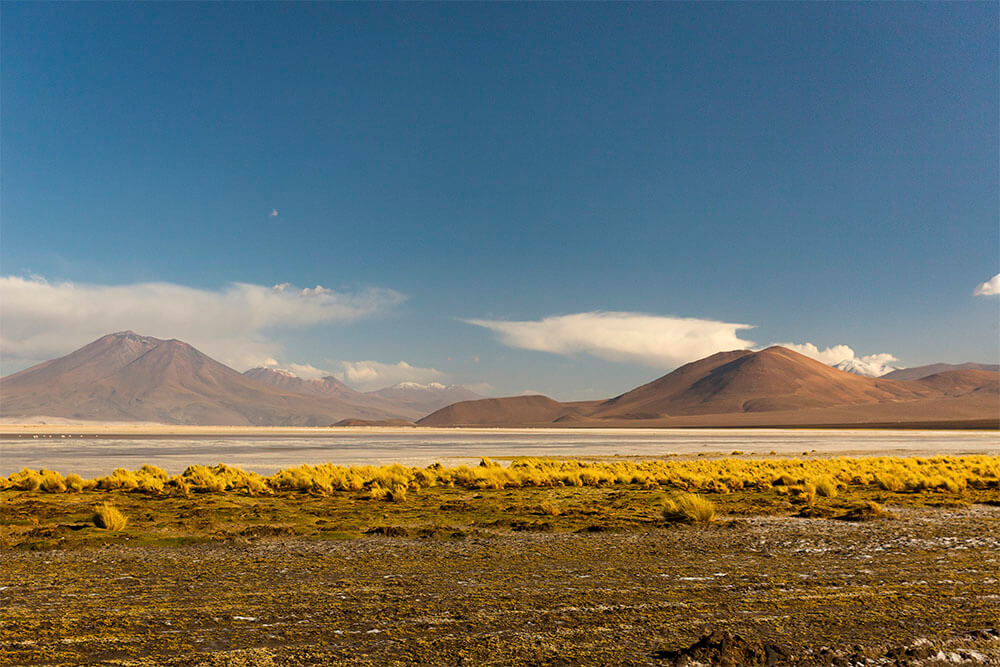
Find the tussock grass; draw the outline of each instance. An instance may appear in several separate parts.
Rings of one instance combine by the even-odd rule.
[[[104,503],[95,507],[92,520],[95,525],[100,528],[113,531],[118,531],[124,529],[127,523],[127,517],[116,508],[108,503]]]
[[[235,493],[253,496],[300,493],[322,496],[351,491],[375,500],[404,500],[407,493],[436,487],[481,490],[576,487],[598,488],[633,484],[647,490],[665,488],[700,494],[773,491],[801,504],[813,504],[817,498],[836,498],[841,489],[863,487],[894,493],[926,493],[960,495],[968,489],[1000,489],[1000,457],[981,456],[921,458],[876,457],[803,460],[795,459],[712,459],[604,462],[519,458],[506,467],[484,457],[478,466],[445,467],[439,464],[421,468],[400,465],[372,466],[300,465],[265,476],[223,464],[214,466],[192,465],[180,475],[170,476],[160,468],[148,465],[134,471],[118,468],[109,475],[87,481],[74,474],[64,478],[55,471],[25,469],[0,480],[0,489],[50,493],[77,492],[91,488],[159,496],[207,493]]]
[[[68,491],[77,493],[82,492],[85,486],[85,482],[79,474],[71,473],[65,477],[65,483]]]
[[[837,496],[838,492],[838,484],[827,476],[816,481],[814,485],[815,489],[817,495],[822,497],[833,498]]]
[[[714,503],[696,494],[684,493],[666,500],[663,512],[663,518],[669,522],[704,523],[710,523],[716,518],[716,509]]]
[[[542,514],[550,516],[560,516],[561,511],[558,505],[550,500],[545,500],[539,504],[539,510]]]

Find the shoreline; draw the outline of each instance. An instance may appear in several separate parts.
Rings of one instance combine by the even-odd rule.
[[[849,431],[860,435],[867,432],[880,433],[896,431],[911,433],[927,432],[931,433],[954,432],[993,434],[1000,430],[993,420],[957,420],[953,422],[913,422],[897,423],[745,425],[663,426],[584,425],[571,427],[536,425],[498,426],[327,426],[323,427],[285,426],[172,425],[168,424],[83,422],[46,424],[32,423],[0,423],[0,440],[22,440],[26,438],[121,438],[136,439],[225,437],[264,438],[272,437],[295,438],[373,434],[384,435],[417,433],[431,435],[454,434],[542,434],[564,435],[585,432],[607,434],[623,433],[720,432],[816,431],[825,432]]]

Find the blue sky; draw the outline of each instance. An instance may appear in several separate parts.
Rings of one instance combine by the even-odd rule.
[[[1000,298],[972,292],[1000,271],[998,164],[998,8],[996,3],[448,4],[116,4],[4,3],[2,9],[2,177],[3,373],[72,349],[107,328],[131,328],[150,335],[183,338],[241,369],[265,359],[328,370],[374,383],[402,379],[487,383],[497,395],[535,389],[563,399],[617,394],[694,357],[738,341],[852,348],[853,355],[892,354],[902,366],[941,361],[998,361]]]

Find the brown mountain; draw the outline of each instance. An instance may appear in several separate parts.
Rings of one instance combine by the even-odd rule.
[[[960,396],[978,393],[997,393],[1000,389],[1000,373],[986,370],[961,370],[955,371],[942,372],[920,378],[917,382],[942,393],[947,396]]]
[[[49,361],[0,379],[0,417],[45,416],[106,421],[145,421],[180,424],[229,425],[327,425],[345,418],[384,419],[399,416],[330,397],[310,396],[285,391],[250,378],[208,357],[184,342],[146,337],[128,331],[107,335],[66,356]]]
[[[569,415],[580,415],[597,402],[569,403],[562,403],[541,395],[483,399],[459,402],[441,409],[416,422],[422,426],[495,426],[551,423]]]
[[[848,404],[852,405],[927,397],[935,392],[925,387],[865,377],[839,370],[786,348],[776,346],[757,352],[745,350],[720,353],[686,365],[667,375],[606,402],[591,415],[601,417],[654,418],[661,416],[790,410]]]
[[[649,426],[743,426],[953,423],[962,422],[996,426],[1000,418],[1000,374],[987,371],[962,371],[937,374],[918,381],[900,381],[864,377],[842,371],[785,348],[774,347],[759,351],[741,350],[719,353],[681,367],[671,373],[610,400],[590,403],[563,404],[544,397],[518,397],[461,403],[445,408],[417,422],[422,425],[472,425]]]
[[[996,364],[985,364],[968,362],[961,364],[955,364],[939,363],[916,367],[899,369],[890,372],[882,376],[883,379],[898,380],[916,380],[936,374],[953,371],[971,370],[1000,372],[1000,365]]]

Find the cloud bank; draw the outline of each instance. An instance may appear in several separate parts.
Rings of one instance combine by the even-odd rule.
[[[979,296],[987,296],[1000,295],[1000,274],[997,274],[989,280],[977,286],[974,291],[974,295]]]
[[[857,356],[853,349],[846,345],[837,345],[820,350],[817,346],[811,343],[798,344],[792,343],[775,343],[827,364],[855,374],[871,377],[878,377],[896,369],[891,363],[899,360],[890,353],[881,353],[862,356]]]
[[[545,318],[539,321],[506,321],[475,319],[463,320],[470,324],[486,328],[497,334],[501,342],[511,347],[548,352],[564,355],[587,354],[609,361],[634,363],[657,368],[669,368],[721,351],[753,347],[754,342],[740,338],[738,331],[754,328],[750,325],[691,318],[680,318],[628,312],[586,312]]]
[[[426,384],[444,378],[444,373],[434,368],[423,368],[415,366],[403,361],[393,364],[369,360],[360,361],[342,361],[336,362],[340,370],[332,374],[346,384],[361,391],[372,391],[403,382],[412,382]]]
[[[5,372],[65,354],[109,332],[131,329],[143,335],[182,339],[220,361],[241,370],[254,366],[275,365],[274,358],[280,358],[281,345],[267,334],[279,328],[304,328],[324,324],[347,323],[376,315],[403,301],[402,295],[390,289],[371,288],[353,292],[337,291],[320,286],[300,290],[286,283],[272,287],[237,282],[215,291],[162,282],[111,286],[65,282],[52,284],[40,277],[0,276],[0,348]]]
[[[537,321],[507,321],[472,319],[465,322],[494,331],[502,343],[511,347],[565,355],[586,354],[610,361],[634,363],[665,370],[723,351],[754,348],[755,342],[739,338],[739,332],[754,326],[701,319],[668,317],[626,312],[588,312],[547,318]],[[821,350],[812,343],[776,343],[822,362],[857,374],[880,376],[894,369],[889,363],[897,360],[893,355],[886,353],[859,356],[848,345],[837,345]]]

